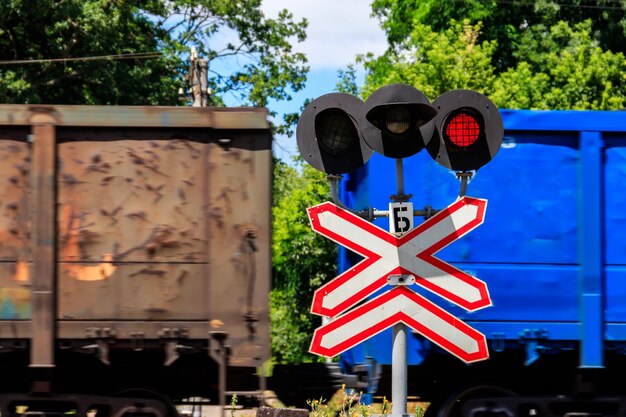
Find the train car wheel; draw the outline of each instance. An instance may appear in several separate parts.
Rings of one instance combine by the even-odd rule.
[[[434,401],[429,407],[427,411],[427,417],[463,417],[463,405],[469,400],[485,397],[505,397],[518,396],[515,392],[503,387],[488,385],[480,385],[465,389],[443,401],[438,404]],[[431,411],[431,406],[435,406]]]
[[[116,393],[114,396],[124,398],[140,398],[152,400],[157,400],[161,402],[164,406],[166,410],[167,414],[165,417],[179,417],[178,411],[174,405],[171,400],[164,395],[152,390],[144,388],[128,388],[130,389],[125,389]]]

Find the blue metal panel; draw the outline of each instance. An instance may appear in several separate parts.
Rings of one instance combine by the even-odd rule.
[[[478,277],[487,283],[492,301],[493,306],[473,312],[468,312],[440,298],[424,289],[414,286],[419,293],[442,307],[462,320],[481,321],[517,321],[578,322],[579,303],[577,286],[573,284],[577,281],[578,267],[572,266],[496,264],[482,264],[454,263],[455,266]]]
[[[548,110],[544,111],[528,110],[501,110],[505,128],[509,132],[518,130],[525,131],[572,131],[576,132],[587,131],[614,132],[624,132],[626,120],[626,113],[619,111],[558,111]]]
[[[510,322],[492,321],[494,322],[476,322],[468,321],[468,324],[480,331],[490,339],[495,339],[499,338],[518,341],[525,335],[530,334],[544,334],[547,340],[564,341],[570,341],[577,340],[580,334],[580,329],[581,325],[578,323],[568,323],[544,321],[540,322],[528,322],[524,321]]]
[[[626,265],[626,181],[626,135],[604,135],[606,147],[604,157],[604,197],[605,201],[604,208],[604,239],[605,261],[608,265]],[[626,314],[621,317],[626,318]]]
[[[626,266],[610,266],[605,269],[605,294],[606,294],[604,302],[605,314],[605,319],[607,323],[626,323]],[[625,338],[621,340],[626,340]]]
[[[607,343],[616,341],[623,342],[618,344],[623,350],[625,346],[624,347],[623,341],[626,340],[626,323],[607,323],[605,327],[606,327],[605,335],[605,339]]]

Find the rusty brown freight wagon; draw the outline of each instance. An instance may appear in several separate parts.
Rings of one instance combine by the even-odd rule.
[[[127,414],[172,414],[172,407],[163,397],[176,401],[189,397],[206,397],[218,404],[230,390],[258,390],[255,371],[268,357],[268,296],[271,272],[270,255],[271,135],[265,110],[248,108],[49,106],[0,105],[0,412],[3,417],[26,413],[42,415],[95,411],[99,417]]]

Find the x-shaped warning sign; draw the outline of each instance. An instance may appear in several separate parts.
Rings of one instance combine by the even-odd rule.
[[[386,285],[389,275],[408,274],[415,276],[417,284],[469,311],[473,311],[491,305],[489,294],[484,282],[435,257],[435,253],[483,223],[487,200],[463,197],[403,236],[398,237],[331,203],[324,203],[308,209],[310,221],[314,230],[366,258],[314,292],[312,313],[332,317],[329,322],[315,330],[310,349],[312,353],[329,357],[335,356],[398,323],[403,323],[467,363],[487,359],[489,355],[484,335],[408,287],[396,286],[372,299],[367,298]],[[359,306],[351,308],[363,301]]]
[[[362,255],[365,259],[315,291],[311,312],[322,316],[335,317],[387,285],[387,278],[393,274],[410,274],[415,276],[417,284],[469,311],[480,309],[492,305],[485,282],[435,257],[437,252],[483,223],[487,201],[483,199],[463,197],[399,238],[350,212],[328,202],[309,208],[308,213],[313,230],[350,250]]]

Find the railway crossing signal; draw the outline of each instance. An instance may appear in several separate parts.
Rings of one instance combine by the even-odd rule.
[[[334,93],[316,99],[305,108],[297,127],[297,143],[303,158],[315,168],[328,174],[333,200],[338,204],[324,203],[308,209],[311,225],[315,231],[362,255],[365,259],[320,288],[315,293],[311,311],[332,319],[316,330],[310,348],[311,353],[332,357],[389,327],[393,327],[392,366],[393,415],[406,415],[407,382],[406,325],[468,363],[489,358],[485,336],[415,292],[408,285],[416,284],[471,312],[492,304],[484,282],[434,257],[435,253],[482,223],[487,200],[465,197],[465,189],[474,171],[488,163],[501,147],[504,126],[497,107],[484,96],[474,91],[458,90],[445,93],[432,103],[418,90],[408,85],[394,84],[377,89],[365,102],[346,94]],[[338,192],[339,175],[356,170],[366,163],[374,151],[396,160],[397,194],[393,196],[388,213],[393,234],[386,232],[353,213],[342,204]],[[462,185],[457,201],[412,230],[413,207],[404,191],[402,160],[425,148],[439,165],[457,172]],[[389,284],[392,289],[370,300],[366,299]],[[371,219],[381,213],[371,209],[359,215]],[[408,217],[396,218],[402,210]]]
[[[343,314],[347,310],[385,286],[390,275],[414,276],[416,284],[469,311],[474,311],[492,304],[484,282],[434,257],[438,251],[482,224],[487,201],[464,196],[400,238],[329,202],[308,208],[309,216],[314,231],[364,256],[364,260],[318,289],[314,295],[312,312],[334,319],[316,331],[310,350],[319,355],[332,357],[397,323],[402,322],[467,362],[486,359],[488,355],[483,335],[419,295],[407,287],[396,287],[387,293]]]

